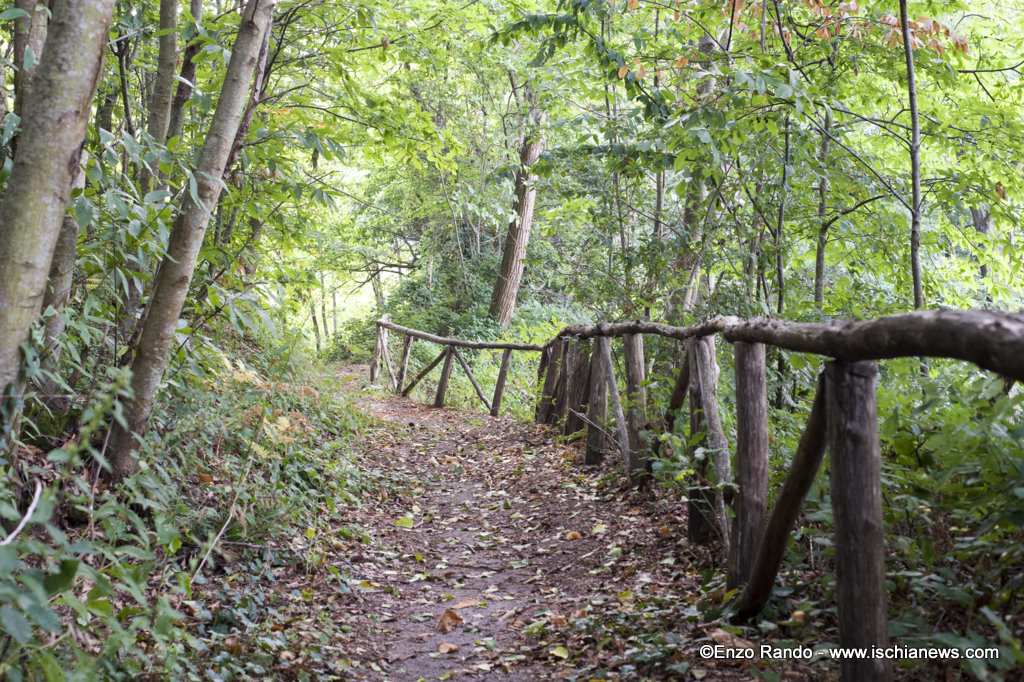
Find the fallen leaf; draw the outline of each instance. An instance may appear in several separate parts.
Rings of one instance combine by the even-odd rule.
[[[456,610],[476,606],[479,604],[479,599],[475,598],[465,598],[456,603],[451,606],[451,609]]]
[[[452,631],[457,626],[464,622],[460,615],[451,609],[446,609],[440,618],[437,625],[437,629],[445,633]]]
[[[752,642],[736,636],[722,629],[716,629],[708,634],[714,642],[721,645],[741,649],[751,649],[756,648]]]
[[[414,518],[406,516],[395,521],[395,526],[405,528],[413,528],[414,524]]]
[[[581,538],[581,534],[576,531],[571,531],[567,533],[566,538],[567,541],[577,540]]]
[[[602,523],[599,523],[594,526],[592,531],[595,535],[604,533],[607,529],[606,525]]]
[[[438,651],[442,654],[446,654],[455,652],[459,650],[459,646],[442,641],[438,645]]]
[[[550,652],[552,655],[562,659],[567,659],[569,656],[569,651],[563,646],[557,646],[550,650]]]

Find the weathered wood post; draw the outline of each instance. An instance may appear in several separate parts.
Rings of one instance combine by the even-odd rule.
[[[572,337],[564,339],[562,359],[558,381],[556,387],[552,410],[549,414],[548,423],[557,424],[566,418],[568,408],[569,384],[572,378],[572,370],[577,361],[579,349],[579,340]]]
[[[830,361],[825,366],[827,417],[827,434],[831,463],[831,495],[834,515],[839,629],[839,646],[854,648],[887,647],[887,599],[885,583],[885,545],[881,485],[881,454],[877,428],[877,408],[875,382],[878,364],[873,361]],[[883,657],[842,660],[840,667],[842,679],[850,682],[864,680],[885,682],[892,679],[889,661]]]
[[[644,483],[649,462],[647,444],[641,439],[641,431],[646,427],[646,391],[644,386],[645,376],[643,334],[625,334],[623,340],[627,397],[627,426],[630,457],[626,464],[626,471],[632,485],[636,486]]]
[[[579,340],[574,363],[570,371],[567,393],[567,413],[563,433],[567,436],[575,433],[581,429],[584,423],[580,416],[584,405],[588,401],[590,373],[590,340]]]
[[[727,575],[727,585],[730,590],[748,582],[758,550],[764,528],[768,475],[768,433],[765,346],[759,343],[736,342],[734,346],[737,412],[736,472],[738,493],[734,500],[735,512]]]
[[[411,350],[414,337],[410,335],[405,335],[403,345],[401,361],[397,372],[395,394],[401,394],[408,370],[408,365],[411,353]]]
[[[769,599],[778,570],[785,552],[790,532],[818,471],[826,449],[826,412],[824,382],[824,375],[819,375],[818,386],[805,427],[792,460],[788,474],[771,513],[748,581],[739,598],[735,621],[746,621],[759,613]]]
[[[591,358],[590,377],[590,389],[587,420],[587,441],[585,453],[585,463],[589,465],[596,465],[602,462],[604,455],[606,435],[603,425],[607,415],[607,395],[608,389],[604,364],[604,357],[599,348],[600,336]]]
[[[369,372],[369,381],[370,385],[375,385],[378,378],[383,355],[383,339],[382,335],[383,329],[380,325],[375,323],[375,343],[374,350]]]
[[[548,360],[541,396],[537,406],[536,423],[541,424],[549,423],[550,416],[554,403],[558,380],[560,376],[564,346],[564,339],[558,338],[553,341],[550,347],[550,356]]]
[[[444,350],[444,362],[440,378],[438,384],[435,400],[433,406],[437,408],[443,407],[448,384],[452,369],[454,352],[453,347],[449,346]]]
[[[691,411],[691,433],[705,432],[705,442],[711,453],[716,481],[712,482],[708,477],[708,457],[694,463],[697,487],[691,488],[689,509],[688,530],[690,540],[698,544],[707,544],[711,542],[717,529],[724,547],[728,552],[730,531],[730,521],[725,512],[724,497],[721,490],[714,490],[714,482],[720,486],[731,482],[728,446],[720,420],[717,402],[718,367],[715,358],[714,338],[710,335],[690,340],[687,355],[691,360],[690,389]]]
[[[503,350],[501,362],[491,405],[490,412],[490,416],[498,416],[503,397],[504,390],[510,366],[512,351],[511,347]]]
[[[626,466],[631,462],[630,446],[627,426],[622,405],[619,397],[618,386],[614,371],[614,365],[611,354],[611,343],[609,337],[601,336],[598,340],[597,350],[602,358],[601,364],[604,368],[608,394],[611,402],[616,422],[616,438]]]

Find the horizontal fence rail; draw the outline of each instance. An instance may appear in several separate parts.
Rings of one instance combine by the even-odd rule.
[[[964,360],[1009,379],[1024,382],[1024,315],[982,310],[927,310],[863,320],[852,319],[817,323],[723,316],[685,327],[642,321],[568,325],[545,345],[449,339],[395,324],[386,315],[377,322],[377,339],[370,383],[376,382],[383,363],[396,393],[406,396],[437,365],[444,362],[434,405],[442,406],[454,359],[468,376],[478,397],[492,415],[498,415],[512,351],[540,352],[535,422],[559,428],[566,437],[585,437],[584,463],[601,464],[611,443],[620,453],[631,484],[647,486],[653,457],[665,455],[666,446],[656,432],[673,432],[678,411],[689,401],[690,434],[703,434],[687,453],[695,473],[689,488],[688,538],[697,544],[720,543],[725,557],[728,587],[739,591],[731,606],[734,622],[754,619],[767,603],[792,529],[827,451],[831,458],[831,484],[835,531],[839,642],[843,647],[885,647],[888,643],[880,446],[878,438],[876,392],[877,360],[928,357]],[[772,512],[767,512],[768,442],[765,346],[827,357],[807,422]],[[647,420],[642,336],[655,335],[687,342],[666,412],[656,426]],[[735,345],[736,441],[732,454],[722,426],[717,398],[718,370],[714,340],[716,335]],[[458,348],[504,350],[494,397],[489,402]],[[443,345],[443,350],[409,385],[402,389],[413,338]],[[843,660],[842,680],[892,680],[888,660]],[[397,373],[391,367],[387,336],[389,330],[405,336],[401,363]],[[610,340],[622,336],[625,395],[621,395]],[[698,447],[709,454],[697,458]]]

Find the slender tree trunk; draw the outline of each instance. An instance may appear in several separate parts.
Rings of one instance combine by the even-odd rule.
[[[42,307],[43,312],[53,307],[53,314],[45,318],[44,340],[46,352],[42,365],[43,369],[53,372],[57,371],[62,349],[59,340],[66,328],[66,320],[62,312],[70,297],[73,271],[76,260],[78,239],[80,227],[74,217],[66,214],[63,219],[52,260]],[[67,405],[67,400],[52,400],[58,389],[58,382],[52,379],[46,379],[39,388],[50,406]],[[83,152],[77,175],[72,185],[72,189],[83,189],[85,182],[85,173],[80,169],[88,160],[88,152]]]
[[[21,359],[19,347],[28,339],[30,326],[37,318],[44,295],[52,258],[75,174],[78,170],[82,143],[91,110],[90,104],[98,80],[113,10],[113,0],[57,0],[45,45],[30,93],[25,97],[19,148],[0,208],[0,327],[0,390],[15,403],[0,404],[2,434],[6,434],[13,406],[22,393],[19,378]]]
[[[831,117],[827,110],[824,125],[824,132],[820,147],[820,155],[821,173],[818,190],[819,197],[818,210],[819,229],[816,250],[814,289],[814,299],[816,307],[820,310],[823,306],[824,298],[824,273],[829,225],[827,218],[827,197],[829,189],[829,170],[827,164],[828,156],[830,149],[830,137]]]
[[[909,149],[911,165],[912,195],[911,208],[911,237],[910,242],[914,305],[915,310],[924,307],[922,275],[920,259],[921,199],[920,158],[920,126],[916,88],[913,49],[908,19],[907,0],[900,0],[900,17],[907,73],[907,80],[909,112],[911,117],[911,137]]]
[[[179,80],[171,106],[166,138],[169,140],[182,135],[184,115],[184,105],[190,99],[197,70],[196,58],[203,48],[203,42],[195,39],[195,30],[193,29],[192,39],[186,47],[182,56],[182,64],[179,76]],[[201,23],[202,17],[203,0],[190,0],[190,11],[197,26]]]
[[[147,132],[159,145],[166,142],[172,102],[174,80],[178,54],[177,41],[177,15],[179,0],[160,0],[159,21],[159,29],[162,33],[159,38],[158,58],[152,95],[150,99],[147,126]],[[143,166],[140,175],[140,192],[143,196],[150,191],[151,172]]]
[[[322,350],[320,331],[317,316],[315,301],[311,295],[310,302],[310,311],[313,327],[317,353],[319,354]]]
[[[162,263],[150,299],[132,365],[133,398],[124,405],[126,427],[114,424],[110,445],[112,478],[119,481],[136,469],[136,437],[145,433],[155,396],[165,370],[178,319],[184,304],[211,213],[215,208],[222,186],[220,182],[231,146],[238,129],[250,83],[264,36],[269,27],[275,0],[249,0],[242,14],[237,36],[218,104],[201,152],[195,175],[198,191],[185,193],[180,211],[172,229],[167,254]]]
[[[24,118],[24,107],[27,95],[31,90],[31,84],[42,56],[47,33],[48,11],[45,3],[39,3],[35,0],[16,0],[14,6],[28,14],[15,20],[13,42],[15,104],[14,111],[19,117]]]
[[[537,107],[535,96],[527,85],[526,99],[531,103],[529,116],[532,123],[525,134],[520,152],[520,166],[516,173],[514,206],[517,215],[508,225],[502,261],[492,294],[489,313],[502,325],[507,325],[512,318],[523,272],[525,256],[531,230],[536,193],[534,185],[537,178],[530,171],[544,149],[545,137],[543,125],[547,115]]]

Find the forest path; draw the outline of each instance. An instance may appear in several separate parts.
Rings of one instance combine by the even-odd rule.
[[[682,505],[668,500],[653,501],[619,490],[620,477],[608,468],[584,468],[578,447],[557,442],[547,432],[503,418],[430,407],[408,400],[359,391],[358,382],[349,374],[346,387],[375,421],[361,436],[362,471],[393,484],[379,489],[376,502],[363,504],[354,521],[372,535],[372,544],[345,543],[354,591],[332,610],[344,607],[348,633],[333,648],[348,652],[350,679],[442,680],[447,679],[592,679],[601,669],[613,679],[701,679],[709,670],[696,654],[694,640],[706,637],[693,606],[700,589],[679,544]],[[718,669],[707,679],[750,679],[737,668]]]

